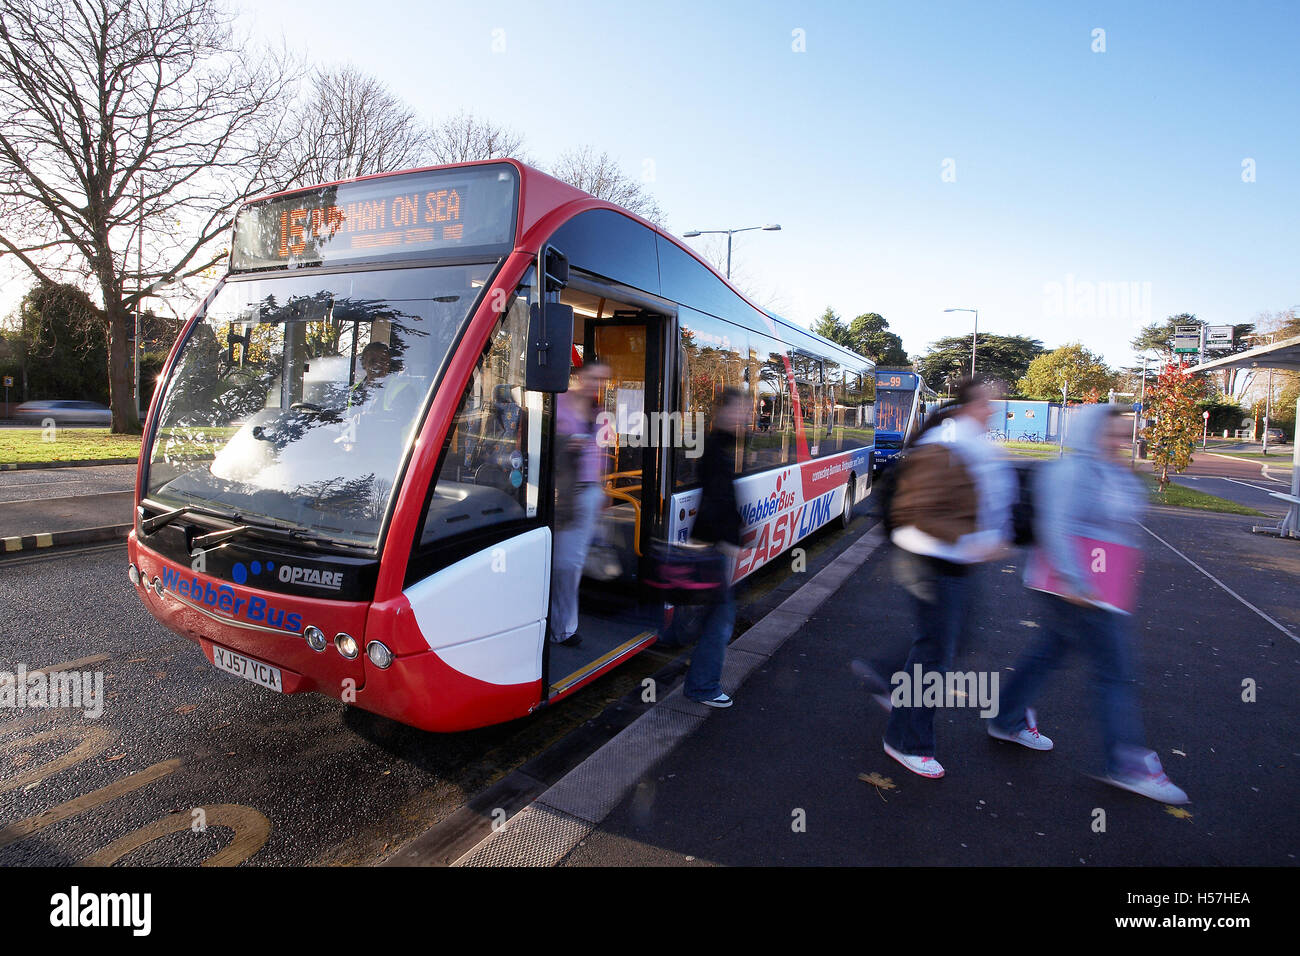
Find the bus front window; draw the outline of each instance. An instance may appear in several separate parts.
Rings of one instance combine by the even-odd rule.
[[[913,393],[909,391],[878,389],[876,405],[876,432],[885,432],[905,437],[904,432],[908,425],[912,407]]]
[[[434,379],[491,270],[489,264],[320,275],[295,275],[226,282],[188,335],[164,394],[149,456],[146,495],[169,507],[198,506],[246,520],[290,527],[345,545],[375,548],[401,462]]]

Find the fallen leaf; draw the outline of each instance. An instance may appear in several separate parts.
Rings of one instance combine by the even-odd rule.
[[[890,778],[884,777],[877,772],[872,772],[871,774],[859,773],[859,779],[863,781],[871,784],[879,789],[884,789],[891,790],[897,787]]]
[[[1037,622],[1029,620],[1021,620],[1019,625],[1029,628],[1037,628],[1040,626]]]
[[[1178,819],[1191,819],[1193,814],[1189,811],[1180,807],[1166,805],[1166,812]]]
[[[1172,753],[1183,757],[1187,756],[1185,752],[1177,749],[1172,749]]]
[[[107,761],[116,761],[123,758],[128,755],[124,752],[106,758]]]
[[[186,705],[181,705],[175,708],[174,712],[177,714],[187,714],[197,709],[197,705],[191,704],[184,704]]]

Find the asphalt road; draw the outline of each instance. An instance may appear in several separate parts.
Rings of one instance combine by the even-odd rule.
[[[1290,493],[1290,458],[1281,454],[1271,461],[1236,458],[1232,450],[1210,451],[1196,451],[1188,470],[1172,479],[1178,484],[1250,507],[1269,515],[1281,515],[1287,505],[1269,496],[1270,492]]]
[[[1040,728],[1057,742],[1052,753],[1039,753],[988,738],[977,710],[957,707],[940,713],[936,725],[945,779],[928,781],[911,775],[881,751],[886,717],[849,666],[854,659],[899,658],[910,642],[911,620],[887,562],[873,557],[736,692],[734,707],[713,713],[694,734],[653,769],[562,865],[807,865],[1296,866],[1300,846],[1294,798],[1300,782],[1300,702],[1294,692],[1300,672],[1299,542],[1252,535],[1248,518],[1158,508],[1144,523],[1166,543],[1148,540],[1142,603],[1135,622],[1146,738],[1193,803],[1174,809],[1091,780],[1099,749],[1088,666],[1078,659],[1057,674],[1038,704]],[[955,667],[1011,675],[1021,650],[1040,625],[1039,609],[1019,581],[1017,558],[985,570],[969,646]],[[1052,906],[1037,893],[1033,876],[1007,873],[1005,913],[1013,926],[1016,906]],[[1192,567],[1173,548],[1195,561],[1222,585]],[[1246,680],[1254,682],[1255,700],[1243,699]]]
[[[0,503],[45,500],[55,498],[117,492],[133,492],[136,478],[136,464],[91,467],[72,467],[0,471]]]
[[[0,672],[71,665],[69,671],[102,672],[108,704],[98,719],[70,710],[0,710],[0,865],[59,865],[115,859],[134,865],[193,865],[222,850],[221,862],[256,865],[373,863],[448,816],[491,783],[590,724],[612,703],[639,688],[641,679],[673,662],[673,657],[654,648],[561,703],[524,720],[456,735],[427,734],[315,695],[279,695],[213,668],[196,645],[165,630],[145,610],[127,579],[124,548],[115,546],[0,561],[0,590],[6,604],[0,639]],[[807,578],[776,561],[745,586],[737,621],[742,628]],[[826,528],[806,543],[809,575],[866,530],[862,519],[848,532]],[[190,825],[200,807],[209,827],[196,833]]]

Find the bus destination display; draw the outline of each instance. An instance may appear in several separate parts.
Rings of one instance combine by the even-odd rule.
[[[876,371],[876,388],[896,388],[913,389],[916,385],[916,377],[914,373],[893,371]]]
[[[517,181],[513,166],[492,166],[407,174],[319,188],[272,199],[243,208],[237,216],[231,263],[232,271],[370,261],[383,258],[406,259],[445,255],[505,254],[513,245]]]

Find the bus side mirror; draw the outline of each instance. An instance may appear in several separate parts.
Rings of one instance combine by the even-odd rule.
[[[542,261],[543,270],[541,302],[531,305],[525,382],[527,390],[562,394],[568,390],[571,366],[574,312],[572,307],[561,304],[557,298],[568,282],[568,260],[560,250],[548,246],[543,250]]]
[[[571,368],[573,317],[573,308],[554,301],[531,305],[525,383],[526,390],[542,392],[560,393],[568,391]]]

